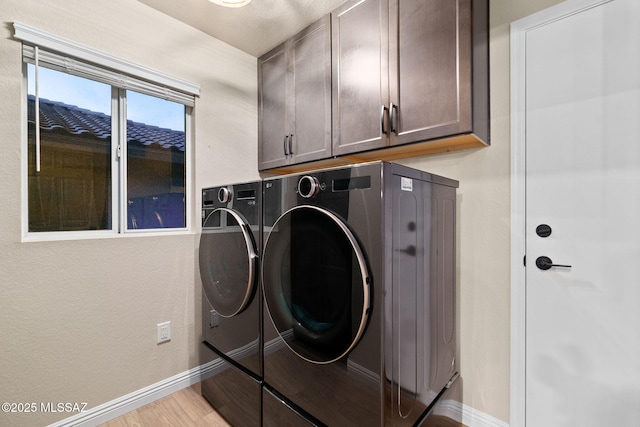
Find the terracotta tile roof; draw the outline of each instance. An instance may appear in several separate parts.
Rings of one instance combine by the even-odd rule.
[[[41,131],[59,132],[64,131],[76,135],[85,134],[100,139],[108,139],[111,135],[111,116],[99,112],[95,112],[72,105],[40,98],[40,123]],[[165,148],[174,147],[184,152],[185,147],[185,136],[184,132],[144,124],[127,120],[127,141],[139,143],[145,145],[157,144]],[[34,123],[34,107],[35,97],[29,94],[29,122]]]

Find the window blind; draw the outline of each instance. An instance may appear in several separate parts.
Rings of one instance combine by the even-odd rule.
[[[200,89],[199,85],[116,57],[18,23],[14,22],[14,37],[23,41],[23,61],[30,63],[36,63],[36,45],[39,64],[64,72],[108,84],[116,87],[135,91],[179,103],[191,107],[195,105],[195,97],[199,95]]]

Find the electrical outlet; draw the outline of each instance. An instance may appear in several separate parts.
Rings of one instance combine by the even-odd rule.
[[[170,327],[171,321],[161,323],[157,324],[157,343],[160,344],[171,340],[171,325]]]

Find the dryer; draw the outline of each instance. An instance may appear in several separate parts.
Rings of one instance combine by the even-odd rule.
[[[261,422],[262,345],[261,341],[262,319],[262,296],[259,290],[259,262],[262,186],[261,181],[244,183],[202,189],[202,230],[199,249],[199,266],[203,289],[202,302],[202,320],[203,338],[201,352],[203,363],[212,362],[210,373],[201,383],[202,394],[221,415],[232,425],[259,426]]]
[[[265,303],[264,346],[264,384],[263,425],[277,425],[283,411],[295,412],[294,425],[363,426],[405,426],[420,423],[443,392],[457,377],[455,322],[455,234],[457,181],[391,163],[375,162],[264,180],[262,283]]]

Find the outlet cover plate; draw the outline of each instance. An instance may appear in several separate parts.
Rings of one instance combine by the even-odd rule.
[[[157,324],[157,343],[159,344],[170,341],[171,339],[171,326],[170,328],[171,321],[161,323]]]

